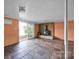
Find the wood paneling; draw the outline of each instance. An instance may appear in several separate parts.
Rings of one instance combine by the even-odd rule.
[[[17,43],[18,41],[19,43],[19,27],[18,20],[16,19],[11,18],[7,17],[5,17],[4,20],[12,20],[12,24],[4,24],[4,45],[6,46]]]
[[[62,23],[56,23],[54,24],[55,28],[54,27],[55,31],[55,35],[54,36],[61,39],[64,39],[64,23],[60,22]]]
[[[40,25],[39,24],[35,24],[34,29],[35,33],[34,31],[35,37],[39,36],[37,35],[40,30]]]
[[[55,37],[57,37],[61,39],[64,39],[64,23],[62,22],[58,23],[55,23]],[[68,23],[68,40],[73,41],[74,41],[74,23],[75,22],[71,21],[69,22]]]
[[[72,21],[73,22],[69,22],[68,25],[68,38],[70,41],[74,41],[74,22]]]

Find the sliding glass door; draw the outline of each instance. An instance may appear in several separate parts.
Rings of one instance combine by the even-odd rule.
[[[34,36],[34,24],[27,23],[25,22],[19,21],[19,40],[21,41],[25,40],[29,38],[33,38]]]
[[[29,37],[27,35],[29,34],[25,32],[25,31],[27,27],[27,23],[22,21],[19,21],[19,41],[21,41],[25,40],[25,38]]]
[[[28,33],[28,38],[33,38],[34,36],[34,24],[32,24],[28,23],[27,26],[27,28],[25,32]]]

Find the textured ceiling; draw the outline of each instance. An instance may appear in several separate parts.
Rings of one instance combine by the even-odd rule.
[[[39,23],[54,22],[59,22],[63,21],[64,17],[64,0],[4,0],[5,5],[3,6],[5,7],[4,10],[4,16],[8,16],[14,18],[18,18],[20,20],[27,21],[25,22]],[[73,20],[74,18],[74,0],[68,0],[68,16],[69,20]],[[22,16],[22,14],[20,15],[19,11],[18,13],[19,9],[18,10],[19,6],[25,6],[25,9],[26,11],[23,15],[24,18],[20,18],[20,16]]]

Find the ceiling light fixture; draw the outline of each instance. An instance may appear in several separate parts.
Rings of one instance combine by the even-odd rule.
[[[19,12],[25,12],[25,7],[23,6],[19,6]]]
[[[25,19],[26,15],[26,11],[25,6],[19,6],[19,16],[21,19]]]

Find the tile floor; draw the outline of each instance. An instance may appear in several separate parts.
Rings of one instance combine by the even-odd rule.
[[[40,39],[34,38],[36,39],[31,39],[23,41],[17,44],[11,46],[5,47],[4,52],[5,52],[4,55],[5,53],[4,58],[7,59],[64,59],[64,45],[63,40],[55,39],[54,40]],[[74,46],[73,48],[73,42],[69,42],[68,47],[68,59],[74,59],[73,53],[74,55],[73,50]]]

